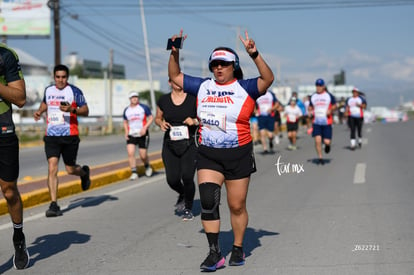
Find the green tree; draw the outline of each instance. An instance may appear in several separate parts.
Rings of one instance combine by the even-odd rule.
[[[74,68],[70,70],[70,75],[73,76],[78,76],[79,78],[83,78],[84,76],[83,70],[83,66],[79,64],[76,64]]]
[[[142,99],[150,103],[151,101],[150,91],[149,90],[145,90],[145,91],[139,93],[140,99]],[[159,91],[154,91],[155,97],[155,101],[157,102],[162,95],[166,93],[167,92]]]

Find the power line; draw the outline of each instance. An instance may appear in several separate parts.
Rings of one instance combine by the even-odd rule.
[[[264,1],[251,3],[251,1],[207,1],[175,1],[163,2],[162,9],[160,8],[159,1],[150,1],[146,6],[147,13],[152,13],[165,14],[166,10],[173,11],[177,13],[196,12],[208,13],[215,12],[237,12],[260,11],[268,11],[266,12],[293,10],[302,10],[346,8],[377,7],[409,5],[414,5],[414,1],[410,0],[370,0],[326,1],[305,1]],[[138,7],[138,3],[124,2],[119,1],[110,3],[92,2],[90,1],[86,4],[79,5],[75,2],[71,2],[70,6],[77,7],[83,7],[88,9],[99,6],[103,10],[110,10],[112,14],[115,11],[127,11]]]
[[[129,38],[120,37],[117,32],[116,34],[110,33],[108,31],[92,21],[82,17],[76,16],[77,20],[73,21],[82,24],[82,29],[89,29],[94,36],[98,38],[94,38],[89,34],[79,28],[76,28],[74,25],[67,22],[64,16],[63,17],[62,23],[66,26],[102,48],[108,50],[112,48],[117,47],[116,53],[120,55],[125,59],[129,61],[132,60],[136,60],[140,64],[144,64],[143,58],[145,58],[144,54],[138,50],[142,50],[142,46],[136,43],[130,42]],[[63,9],[65,15],[72,17],[73,13],[67,9]],[[155,58],[154,63],[160,63],[159,59]]]

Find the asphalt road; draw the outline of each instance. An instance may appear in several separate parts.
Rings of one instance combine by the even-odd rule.
[[[403,123],[365,125],[363,147],[355,151],[348,150],[349,140],[346,126],[335,126],[332,150],[326,157],[328,163],[321,167],[312,162],[316,155],[311,137],[302,134],[298,141],[299,149],[295,151],[286,151],[287,142],[285,137],[274,155],[260,155],[261,147],[255,147],[258,172],[252,176],[248,197],[249,223],[245,237],[246,265],[241,267],[227,266],[216,274],[414,274],[414,170],[414,159],[412,141],[414,121]],[[12,229],[7,215],[0,216],[0,273],[9,274],[198,274],[200,264],[208,253],[206,237],[202,231],[198,190],[193,211],[196,216],[193,221],[183,222],[174,212],[173,205],[177,197],[166,185],[163,172],[150,178],[141,177],[136,183],[125,181],[65,198],[59,201],[65,213],[60,218],[44,218],[47,204],[25,210],[25,231],[29,250],[31,254],[31,266],[25,271],[15,271],[12,267],[13,250],[11,241]],[[220,239],[222,250],[228,260],[233,239],[230,224],[227,205],[223,187],[221,210],[222,222]]]

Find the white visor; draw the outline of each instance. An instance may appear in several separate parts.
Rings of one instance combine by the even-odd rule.
[[[210,63],[214,60],[220,60],[230,62],[235,62],[236,60],[236,56],[232,53],[228,51],[224,50],[217,50],[212,53],[210,59]]]
[[[139,96],[137,92],[130,92],[129,94],[129,98],[136,97],[138,97]]]

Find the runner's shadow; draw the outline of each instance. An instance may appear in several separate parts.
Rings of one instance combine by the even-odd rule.
[[[344,149],[351,151],[358,151],[356,150],[361,149],[357,146],[353,148],[355,149],[352,149],[350,145],[346,146],[343,146],[343,150]]]
[[[146,176],[144,172],[139,172],[138,174],[139,178],[150,178],[160,174],[163,174],[163,172],[158,171],[154,169],[153,168],[153,172],[151,176],[149,177]]]
[[[243,245],[243,249],[246,257],[250,256],[254,250],[262,245],[260,241],[261,238],[267,236],[276,236],[280,234],[277,232],[268,231],[261,229],[257,230],[253,228],[248,227],[245,232]],[[228,231],[220,231],[219,239],[220,247],[222,248],[222,252],[223,256],[230,255],[232,249],[234,238],[232,229]],[[203,229],[199,233],[206,233]]]
[[[103,196],[91,197],[87,197],[79,198],[75,200],[71,201],[67,208],[63,209],[62,212],[63,213],[67,212],[78,207],[92,207],[97,206],[107,201],[111,201],[118,200],[118,199],[119,198],[108,195],[101,195]]]
[[[253,250],[261,246],[260,238],[267,236],[276,236],[280,234],[277,232],[273,232],[260,229],[257,230],[253,228],[248,227],[246,229],[243,243],[244,245],[243,249],[246,257],[250,256]],[[232,249],[233,243],[233,231],[232,230],[228,231],[224,231],[220,232],[220,243],[223,244],[223,255],[230,254]]]
[[[193,205],[193,213],[194,217],[201,215],[201,203],[199,199],[195,199],[197,200],[194,200]]]
[[[9,260],[3,264],[1,265],[0,266],[0,274],[2,274],[9,270],[13,268],[13,256],[11,256]],[[11,253],[14,253],[14,251],[12,252],[11,250]]]
[[[314,158],[312,159],[308,159],[307,162],[310,163],[320,166],[318,165],[322,165],[319,163],[319,159],[318,158]],[[329,159],[323,158],[324,163],[325,164],[323,165],[328,164],[330,163],[332,159]]]
[[[39,237],[29,246],[27,248],[29,252],[30,256],[30,263],[28,268],[32,267],[37,262],[50,257],[68,249],[72,244],[82,244],[88,242],[92,236],[84,234],[81,234],[76,231],[67,231],[56,234],[51,234]],[[9,261],[0,266],[0,275],[8,270],[13,268],[12,256]]]

